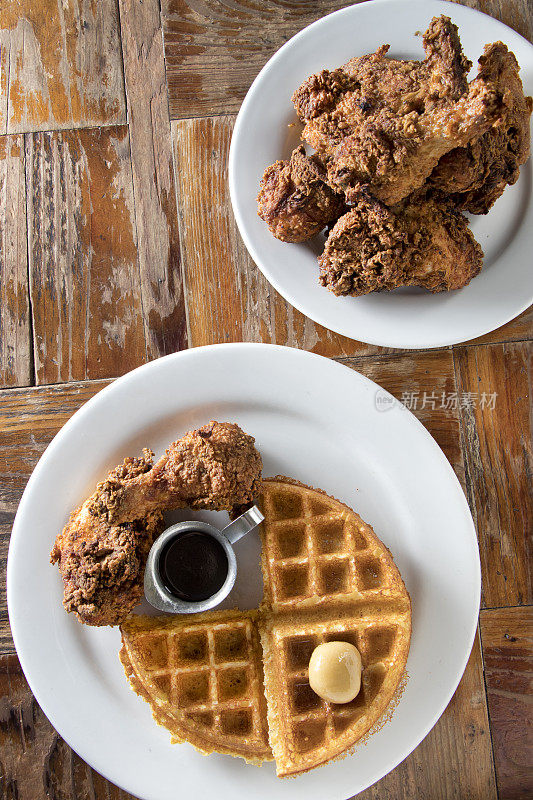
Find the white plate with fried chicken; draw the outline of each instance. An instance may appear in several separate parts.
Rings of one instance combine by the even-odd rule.
[[[498,328],[525,310],[533,300],[531,253],[533,246],[532,162],[529,158],[533,79],[533,47],[524,38],[491,17],[460,5],[434,0],[375,0],[337,11],[301,31],[273,56],[253,83],[239,112],[230,149],[229,180],[235,218],[250,255],[274,287],[300,311],[336,333],[377,345],[406,348],[438,347],[466,341]]]
[[[19,658],[34,695],[53,725],[75,751],[100,773],[142,800],[173,800],[178,796],[271,800],[306,796],[310,800],[345,800],[381,778],[412,751],[444,712],[465,668],[476,629],[480,595],[480,564],[473,522],[461,487],[441,449],[414,416],[383,389],[348,367],[307,352],[268,345],[232,344],[193,349],[154,361],[115,381],[79,410],[54,439],[38,463],[21,500],[10,543],[7,586],[10,621]],[[130,689],[119,659],[120,635],[117,625],[140,599],[146,550],[161,527],[161,510],[188,504],[195,506],[165,516],[165,525],[180,519],[203,518],[221,527],[229,521],[226,513],[197,508],[228,508],[249,500],[262,466],[262,477],[282,475],[321,489],[357,511],[390,550],[412,600],[412,633],[405,689],[390,719],[350,756],[288,781],[278,779],[272,761],[258,768],[228,755],[202,755],[189,744],[171,745],[169,731],[153,722],[150,706]],[[254,531],[236,544],[238,579],[226,605],[255,609],[262,598],[259,535]],[[142,512],[143,517],[131,523],[131,509]],[[60,569],[49,563],[51,549]]]

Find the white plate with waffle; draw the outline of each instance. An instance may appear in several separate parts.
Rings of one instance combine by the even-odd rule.
[[[533,47],[527,40],[501,22],[463,5],[435,0],[374,0],[338,10],[299,32],[270,59],[253,82],[242,105],[234,128],[229,159],[229,183],[233,210],[242,238],[252,258],[273,287],[292,305],[314,321],[344,336],[376,345],[399,348],[431,348],[451,345],[484,335],[519,315],[533,302],[531,255],[533,244],[532,158],[523,166],[517,184],[506,189],[486,216],[469,216],[470,228],[484,251],[483,269],[464,289],[434,293],[413,287],[371,293],[361,297],[338,297],[319,284],[318,258],[324,247],[323,234],[301,244],[288,244],[274,238],[257,212],[256,199],[264,170],[279,159],[287,159],[300,143],[301,126],[290,97],[306,78],[326,68],[333,70],[354,57],[370,53],[385,43],[392,45],[388,55],[393,58],[423,59],[422,36],[433,16],[448,15],[458,27],[464,53],[475,64],[469,77],[474,77],[485,44],[501,40],[514,52],[521,68],[521,77],[526,94],[533,95]]]
[[[464,671],[475,633],[480,597],[480,568],[475,531],[464,495],[450,466],[437,444],[413,415],[372,382],[347,367],[307,352],[266,345],[236,344],[193,349],[152,362],[119,379],[88,402],[58,434],[35,469],[20,504],[11,539],[8,566],[8,602],[13,635],[22,666],[38,702],[61,735],[98,772],[142,800],[174,800],[176,793],[231,800],[253,796],[260,800],[306,796],[310,800],[346,800],[388,773],[417,746],[442,714]],[[119,629],[84,627],[62,609],[62,583],[56,568],[48,564],[51,545],[72,511],[111,467],[149,445],[158,456],[175,437],[212,419],[234,421],[253,436],[264,461],[264,476],[285,475],[322,489],[354,509],[390,550],[412,599],[412,635],[405,690],[390,720],[351,755],[287,782],[276,777],[273,763],[255,767],[225,755],[203,756],[188,744],[171,745],[168,731],[153,722],[149,706],[129,689],[119,658]],[[237,545],[239,577],[227,605],[254,609],[262,598],[259,536],[251,533]],[[206,512],[196,515],[223,525],[225,516]],[[181,512],[170,517],[168,522],[194,514]]]

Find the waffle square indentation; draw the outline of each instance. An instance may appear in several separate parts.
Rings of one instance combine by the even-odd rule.
[[[186,673],[178,673],[176,680],[176,684],[179,706],[185,708],[190,706],[207,704],[210,698],[209,673],[206,671],[201,673],[195,672],[190,674]]]
[[[356,563],[356,568],[359,588],[363,590],[368,590],[377,589],[381,587],[383,583],[383,577],[382,568],[379,560],[373,556],[369,555],[359,559]]]
[[[305,551],[305,524],[302,522],[296,522],[294,523],[289,523],[281,530],[276,532],[276,537],[275,541],[277,554],[280,558],[289,558],[302,555]]]
[[[292,707],[295,714],[300,714],[319,709],[323,705],[323,701],[312,689],[308,681],[301,678],[293,680],[290,694]]]
[[[308,584],[309,582],[308,567],[306,564],[300,565],[293,564],[278,568],[278,595],[281,600],[297,597],[303,597],[308,596],[309,592]]]
[[[326,724],[326,719],[321,720],[308,720],[294,723],[293,727],[294,745],[294,749],[299,753],[306,753],[320,746],[324,739]]]
[[[367,647],[366,649],[371,663],[379,660],[388,658],[391,654],[393,645],[396,637],[396,627],[377,626],[368,629],[366,633]]]
[[[215,661],[222,663],[234,661],[245,661],[248,657],[248,648],[245,628],[236,628],[233,630],[222,630],[214,632],[214,649]]]
[[[344,593],[350,591],[349,580],[349,564],[347,560],[335,560],[322,564],[319,568],[319,589],[322,595]]]
[[[225,701],[241,697],[246,694],[249,687],[249,678],[247,670],[241,667],[236,667],[220,670],[217,674],[218,697],[220,701]]]
[[[147,636],[141,636],[137,645],[137,649],[143,663],[149,671],[158,670],[167,667],[169,659],[168,654],[168,648],[167,637],[164,635],[155,636],[151,634]]]
[[[365,699],[369,705],[378,693],[383,683],[387,671],[385,666],[381,664],[376,664],[365,669],[363,673]]]
[[[301,637],[295,637],[286,642],[285,647],[285,652],[286,662],[288,670],[293,672],[305,670],[308,668],[311,655],[313,651],[319,643],[317,636],[303,636]]]
[[[316,523],[316,547],[319,552],[325,554],[341,552],[345,550],[345,543],[344,520],[340,519],[325,520]]]
[[[279,491],[272,495],[272,506],[270,514],[274,520],[285,519],[294,519],[303,517],[303,502],[301,496],[290,491]]]
[[[363,550],[368,547],[368,543],[367,539],[361,531],[354,525],[350,525],[347,531],[352,539],[352,545],[355,550]]]
[[[184,632],[173,637],[177,663],[183,664],[203,664],[207,663],[208,655],[208,649],[207,634],[204,632]]]
[[[359,650],[361,649],[357,633],[355,632],[344,632],[340,631],[342,632],[328,634],[324,637],[327,642],[334,641],[346,642],[353,645]]]
[[[235,736],[247,736],[252,732],[253,724],[252,711],[248,708],[232,710],[222,711],[220,717],[221,728],[224,733]]]

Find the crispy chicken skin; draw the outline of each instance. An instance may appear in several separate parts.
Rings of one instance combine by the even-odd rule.
[[[518,179],[520,168],[528,159],[530,152],[530,117],[533,106],[533,98],[524,96],[522,83],[519,74],[519,66],[513,53],[501,41],[485,46],[484,54],[479,60],[479,75],[496,85],[502,94],[504,109],[501,122],[464,148],[457,148],[442,157],[428,180],[428,185],[448,194],[458,208],[462,208],[474,214],[486,214],[507,186],[514,184]]]
[[[257,199],[259,216],[266,222],[273,235],[282,241],[296,243],[310,239],[318,233],[329,223],[337,219],[347,210],[343,198],[334,192],[325,184],[326,174],[325,168],[317,158],[306,156],[304,147],[300,146],[293,151],[289,161],[277,161],[265,170]]]
[[[129,458],[111,472],[79,509],[73,512],[68,523],[58,536],[51,554],[51,563],[58,563],[65,584],[64,603],[66,610],[75,612],[81,622],[93,625],[116,625],[122,621],[142,597],[144,572],[147,557],[154,539],[163,529],[162,511],[183,507],[234,511],[239,512],[252,503],[259,484],[262,467],[261,458],[254,445],[254,439],[243,432],[237,424],[212,422],[196,430],[191,431],[171,445],[163,456],[154,464],[152,451],[145,450],[142,458]]]
[[[381,46],[375,53],[351,60],[343,67],[331,72],[326,70],[307,79],[293,96],[296,113],[305,124],[302,137],[326,164],[329,185],[337,191],[343,191],[348,202],[355,202],[362,187],[387,205],[398,203],[422,185],[444,154],[457,147],[464,147],[473,139],[478,138],[500,120],[503,106],[502,95],[484,72],[468,85],[466,75],[471,65],[463,55],[456,27],[447,16],[433,19],[423,38],[427,58],[423,61],[400,61],[386,58],[388,45]]]
[[[404,286],[420,286],[435,292],[462,288],[481,270],[483,252],[468,228],[466,218],[443,199],[432,198],[421,194],[390,208],[368,195],[361,193],[351,211],[338,220],[327,239],[325,249],[319,260],[321,284],[337,295],[359,296],[378,290],[389,290]]]

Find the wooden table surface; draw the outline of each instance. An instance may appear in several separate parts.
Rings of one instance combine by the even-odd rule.
[[[24,486],[47,444],[78,407],[114,378],[147,361],[183,348],[228,341],[268,342],[302,348],[343,361],[405,399],[445,452],[466,491],[478,533],[484,582],[479,627],[466,672],[448,708],[426,739],[397,769],[358,797],[371,800],[523,799],[533,797],[531,693],[533,623],[531,449],[530,411],[532,311],[476,341],[450,348],[402,352],[349,340],[318,326],[288,305],[269,285],[248,256],[233,220],[227,182],[228,149],[236,113],[250,83],[270,55],[288,38],[315,19],[349,3],[332,0],[161,0],[70,0],[0,0],[0,622],[0,800],[125,800],[132,797],[103,779],[70,750],[43,715],[21,672],[10,632],[5,593],[5,571],[10,530]],[[529,0],[468,0],[467,4],[494,15],[531,40],[532,16]],[[424,402],[432,391],[447,402]]]

